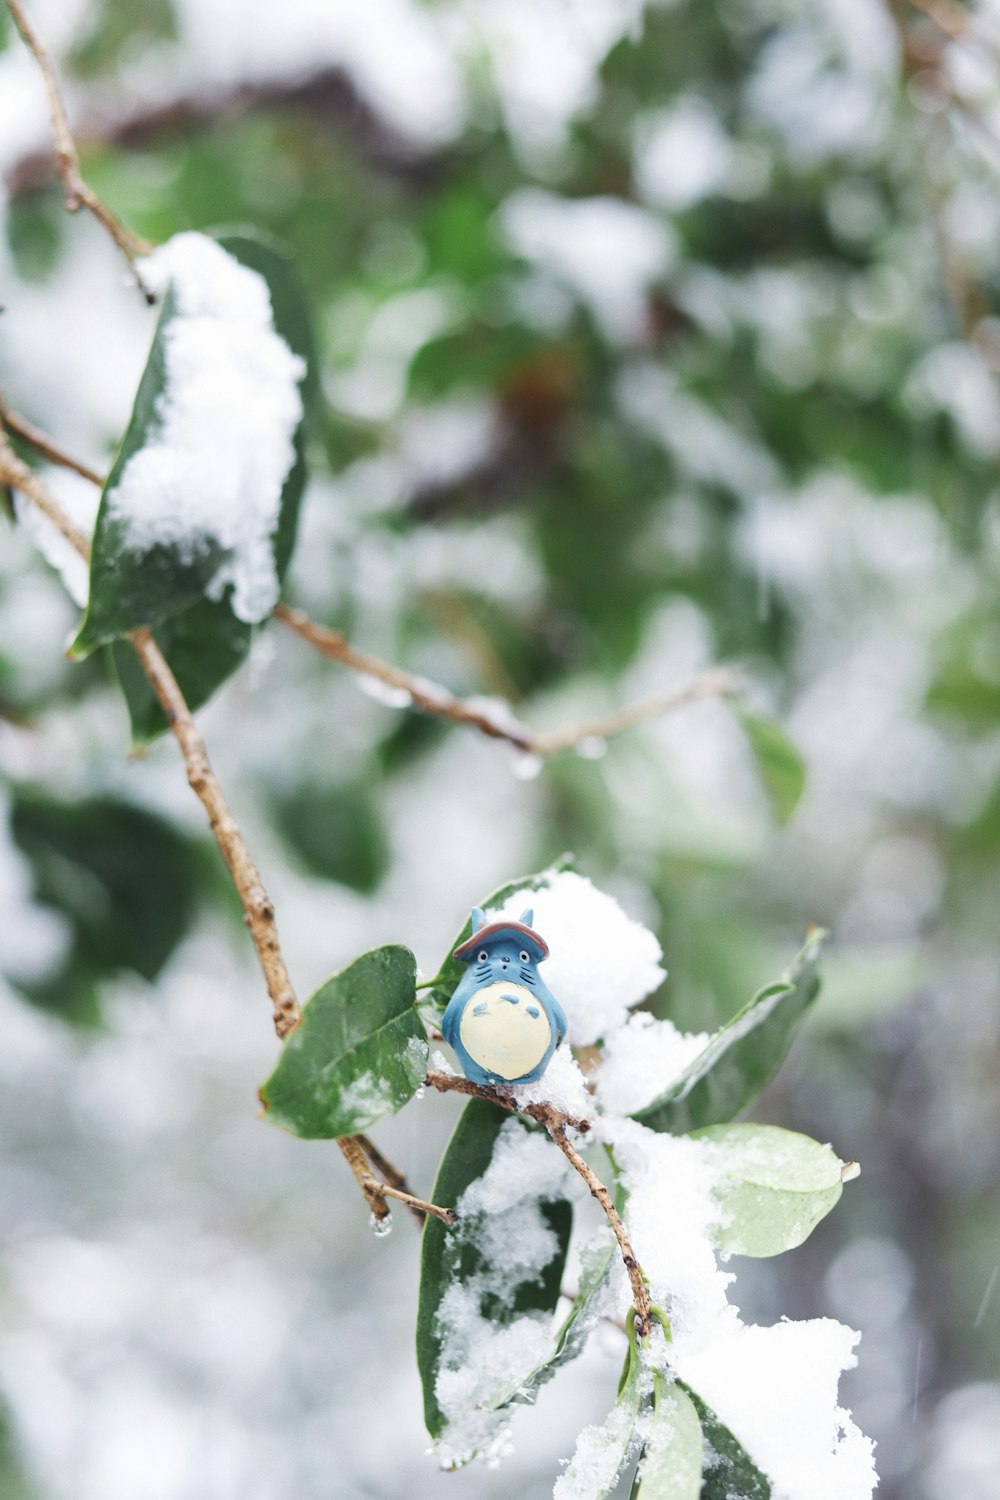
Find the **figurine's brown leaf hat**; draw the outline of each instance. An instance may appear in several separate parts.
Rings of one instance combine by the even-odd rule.
[[[530,911],[523,914],[522,920],[503,919],[488,924],[484,921],[476,927],[478,907],[473,914],[473,934],[454,950],[453,957],[466,960],[486,942],[501,936],[509,936],[525,940],[531,944],[537,952],[539,961],[549,956],[549,948],[544,939],[529,925],[532,915]]]

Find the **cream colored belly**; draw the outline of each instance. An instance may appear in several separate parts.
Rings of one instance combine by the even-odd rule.
[[[461,1042],[474,1061],[485,1070],[506,1079],[515,1079],[529,1072],[538,1065],[548,1048],[550,1040],[549,1024],[543,1008],[534,993],[523,985],[501,981],[486,986],[475,994],[463,1012],[459,1031]],[[503,999],[504,994],[517,998],[517,1005]],[[528,1013],[528,1006],[537,1013],[534,1017]]]

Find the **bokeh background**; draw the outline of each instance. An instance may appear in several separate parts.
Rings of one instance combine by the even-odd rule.
[[[556,727],[676,684],[715,661],[742,669],[751,706],[782,721],[807,765],[807,789],[787,826],[776,822],[731,708],[707,702],[540,769],[475,735],[400,711],[275,627],[261,632],[248,664],[201,716],[211,752],[274,898],[287,955],[301,994],[370,944],[401,939],[431,973],[471,900],[564,852],[660,935],[671,975],[654,1007],[692,1030],[718,1025],[791,957],[809,920],[833,928],[824,995],[758,1115],[829,1140],[864,1171],[806,1246],[771,1263],[741,1265],[739,1299],[748,1317],[835,1315],[863,1332],[860,1362],[842,1393],[877,1446],[884,1500],[993,1500],[1000,1491],[1000,564],[1000,6],[843,0],[535,0],[37,0],[30,9],[60,61],[89,179],[135,229],[156,241],[182,229],[252,222],[290,245],[314,300],[326,399],[288,596],[362,646],[467,693],[505,696],[537,727]],[[238,1500],[545,1496],[578,1428],[605,1411],[620,1354],[611,1329],[517,1421],[507,1467],[442,1475],[426,1452],[412,1346],[419,1236],[405,1216],[379,1241],[335,1147],[288,1139],[256,1118],[255,1090],[276,1055],[261,979],[172,742],[129,760],[126,712],[101,662],[63,660],[75,610],[20,528],[4,525],[0,572],[0,1492],[4,1500]],[[0,390],[79,456],[103,466],[123,429],[153,325],[95,224],[66,216],[52,178],[42,86],[0,9]],[[433,1097],[374,1132],[425,1192],[458,1106]]]

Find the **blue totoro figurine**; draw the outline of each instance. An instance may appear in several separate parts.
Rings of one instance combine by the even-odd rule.
[[[533,911],[527,908],[518,920],[502,919],[488,923],[483,909],[472,908],[472,935],[453,951],[469,968],[448,1004],[441,1023],[444,1039],[454,1050],[468,1079],[484,1085],[528,1083],[541,1077],[567,1031],[566,1015],[538,972],[538,964],[548,956],[548,944],[532,929]]]

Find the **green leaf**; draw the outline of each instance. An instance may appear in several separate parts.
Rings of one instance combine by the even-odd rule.
[[[579,1434],[574,1454],[563,1474],[557,1479],[553,1492],[553,1500],[600,1500],[609,1500],[633,1449],[641,1401],[640,1380],[641,1370],[639,1358],[630,1350],[616,1402],[604,1423],[585,1427]]]
[[[251,640],[251,626],[233,615],[229,588],[221,600],[208,599],[206,592],[224,557],[217,543],[207,538],[197,551],[163,543],[141,550],[130,545],[127,521],[111,512],[106,502],[130,459],[148,443],[159,427],[158,407],[165,388],[165,346],[177,312],[172,290],[167,290],[127,431],[104,488],[93,541],[89,604],[72,650],[80,656],[141,626],[151,627],[191,706],[204,702],[244,659]],[[270,293],[275,330],[307,363],[301,386],[305,414],[294,435],[294,460],[284,482],[273,544],[277,577],[283,578],[293,549],[305,476],[305,433],[308,411],[317,390],[316,360],[304,291],[289,260],[270,242],[244,233],[218,236],[222,248],[264,277]],[[167,729],[166,721],[156,699],[121,649],[113,653],[138,743],[145,742]]]
[[[747,1107],[768,1082],[784,1058],[803,1016],[819,992],[818,958],[826,933],[815,928],[783,979],[760,990],[743,1009],[717,1033],[665,1094],[634,1116],[651,1129],[680,1133],[731,1120]]]
[[[529,1314],[552,1314],[556,1309],[572,1224],[572,1207],[565,1199],[540,1203],[542,1218],[555,1236],[556,1252],[540,1274],[518,1279],[516,1262],[495,1264],[495,1246],[503,1234],[504,1214],[466,1214],[450,1229],[429,1216],[423,1231],[419,1301],[416,1334],[417,1360],[423,1388],[426,1427],[433,1438],[445,1436],[449,1420],[439,1401],[438,1381],[448,1355],[440,1310],[451,1289],[461,1287],[478,1303],[479,1311],[497,1330]],[[453,1208],[469,1187],[488,1170],[500,1131],[513,1116],[487,1101],[473,1098],[463,1112],[440,1165],[433,1191],[434,1202]],[[518,1385],[516,1391],[498,1388],[488,1408],[496,1410],[515,1400],[531,1400],[533,1392]],[[512,1231],[516,1233],[517,1206],[512,1212]],[[531,1381],[534,1372],[527,1368],[524,1379]],[[529,1129],[518,1120],[512,1129]]]
[[[654,1406],[645,1449],[637,1475],[637,1486],[634,1490],[635,1500],[700,1500],[702,1489],[703,1446],[701,1424],[694,1403],[680,1386],[654,1373]]]
[[[782,728],[772,720],[741,711],[740,719],[777,821],[783,824],[788,822],[794,813],[806,785],[806,769],[800,754]]]
[[[395,944],[370,951],[321,986],[304,1008],[302,1022],[285,1041],[278,1065],[261,1090],[261,1098],[270,1119],[303,1138],[333,1138],[363,1131],[386,1114],[399,1110],[414,1094],[426,1075],[427,1041],[414,1005],[416,965],[411,951]]]
[[[713,1194],[721,1216],[711,1231],[712,1241],[723,1251],[758,1257],[776,1255],[800,1245],[842,1196],[842,1163],[831,1148],[804,1135],[774,1126],[751,1124],[721,1124],[696,1131],[691,1138],[711,1144],[710,1162],[714,1175]]]
[[[275,790],[271,798],[275,821],[287,844],[308,872],[366,894],[375,890],[387,871],[391,854],[369,776],[355,781],[321,783],[311,782],[290,789]]]
[[[454,950],[471,935],[471,912],[450,947],[446,957],[423,997],[423,1004],[434,1007],[438,1012],[443,1011],[466,971],[465,965],[453,957]],[[497,888],[478,905],[488,913],[501,907],[510,896],[519,891],[536,891],[547,885],[554,874],[572,868],[573,857],[567,853],[543,871],[511,881]]]
[[[771,1483],[756,1466],[734,1435],[717,1417],[710,1407],[685,1383],[679,1382],[690,1398],[700,1420],[704,1441],[703,1474],[700,1500],[771,1500]]]
[[[71,941],[66,957],[51,975],[17,983],[27,999],[70,1020],[92,1025],[99,1017],[98,984],[120,969],[130,969],[150,981],[156,978],[190,925],[195,912],[197,868],[193,846],[162,819],[145,809],[105,796],[68,803],[33,790],[18,789],[13,794],[11,829],[14,840],[31,863],[35,898],[58,911],[70,925]]]

